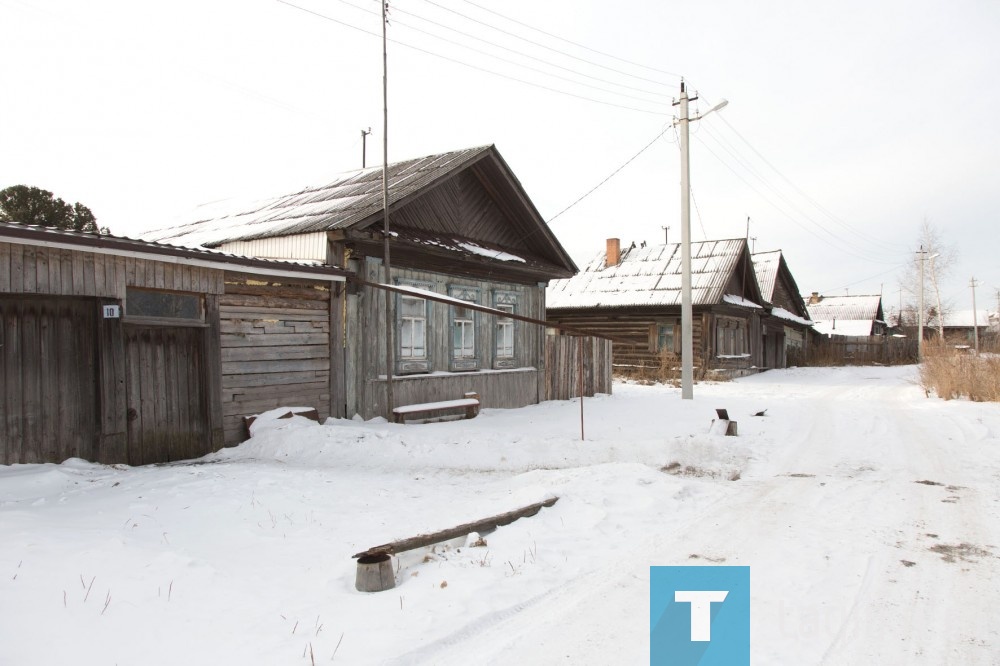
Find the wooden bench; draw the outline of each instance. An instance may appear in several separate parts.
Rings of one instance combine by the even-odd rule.
[[[479,414],[480,400],[476,397],[466,397],[466,398],[428,403],[399,406],[393,409],[393,415],[395,423],[405,423],[407,417],[424,419],[452,414],[460,410],[464,413],[464,418],[473,418]]]

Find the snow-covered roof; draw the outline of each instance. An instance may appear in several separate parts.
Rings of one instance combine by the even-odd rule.
[[[555,280],[549,283],[546,296],[547,310],[602,307],[663,306],[681,305],[681,244],[675,244],[624,247],[618,265],[606,266],[606,252],[599,252],[579,274],[571,278]],[[692,304],[697,305],[709,305],[719,303],[745,247],[745,239],[695,242],[691,243],[692,263]]]
[[[849,320],[866,321],[870,324],[880,317],[881,295],[846,295],[822,297],[818,303],[810,303],[807,297],[806,306],[811,319],[815,322],[838,320],[836,321]]]
[[[990,324],[990,313],[985,309],[978,310],[975,317],[972,309],[946,312],[943,317],[943,326],[946,328],[967,328],[971,329],[975,320],[977,327],[988,327]],[[927,325],[931,327],[937,326],[937,317],[932,317]]]
[[[250,202],[225,201],[198,207],[190,221],[169,227],[145,232],[143,238],[156,241],[164,241],[191,247],[209,247],[230,241],[249,240],[347,228],[380,212],[383,208],[382,181],[382,165],[342,174],[332,182],[320,186],[308,187],[293,193]],[[390,164],[388,171],[389,202],[390,206],[475,160],[491,150],[493,146],[480,146]]]
[[[757,280],[764,300],[768,302],[772,301],[779,268],[782,256],[781,250],[773,250],[775,251],[761,252],[752,254],[752,259]]]
[[[859,336],[867,336],[871,335],[873,322],[869,320],[814,320],[813,323],[814,330],[818,333],[826,335]]]
[[[772,309],[770,314],[775,317],[806,326],[813,326],[814,322],[799,316],[783,308],[775,306]]]

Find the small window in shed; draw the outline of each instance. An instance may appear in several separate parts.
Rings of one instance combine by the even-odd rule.
[[[204,319],[204,314],[201,295],[195,294],[147,290],[143,289],[129,288],[126,293],[126,316],[138,318],[175,319],[194,321],[200,321]]]

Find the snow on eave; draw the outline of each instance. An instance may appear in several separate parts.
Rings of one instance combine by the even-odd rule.
[[[723,302],[742,307],[753,309],[762,309],[764,308],[760,305],[736,295],[730,294],[725,294],[723,297]]]
[[[814,323],[813,321],[800,317],[789,311],[776,306],[771,309],[771,315],[784,320],[803,325],[808,327],[812,327]]]
[[[463,249],[471,253],[482,256],[501,261],[510,261],[526,263],[524,258],[505,252],[492,250],[480,246],[473,243],[456,240],[457,245]]]

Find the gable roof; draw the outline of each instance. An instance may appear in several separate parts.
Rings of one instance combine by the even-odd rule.
[[[753,253],[752,258],[756,276],[761,292],[762,298],[769,303],[773,301],[773,297],[779,269],[782,258],[780,249],[773,251]]]
[[[874,322],[883,320],[881,295],[845,295],[824,297],[817,303],[810,303],[806,298],[806,306],[817,332],[825,334],[835,333],[840,335],[857,336],[870,335]]]
[[[772,313],[779,317],[802,323],[808,323],[809,314],[800,295],[798,287],[781,250],[754,253],[751,255],[758,283],[760,287],[763,300],[768,304],[773,306]],[[778,290],[779,283],[783,283],[783,290]]]
[[[551,281],[547,291],[547,309],[594,308],[600,307],[617,308],[636,306],[672,306],[681,304],[682,270],[682,248],[680,243],[640,247],[634,246],[622,250],[620,262],[613,266],[606,266],[606,252],[599,252],[579,274],[571,278]],[[692,265],[692,305],[713,305],[721,302],[730,281],[742,258],[749,260],[745,239],[695,242],[691,243]],[[752,284],[751,294],[758,296],[755,278],[751,272],[747,281]]]
[[[308,187],[292,193],[251,202],[225,202],[199,207],[190,222],[143,233],[143,238],[189,246],[213,247],[231,242],[290,236],[319,232],[360,230],[379,222],[383,219],[382,165],[344,173],[331,182],[320,186]],[[481,164],[480,178],[488,178],[490,195],[507,211],[511,211],[532,226],[528,235],[543,249],[535,254],[549,255],[549,263],[557,265],[563,274],[576,273],[577,267],[551,231],[494,145],[486,145],[393,163],[388,166],[388,200],[391,228],[393,211],[462,171]]]

